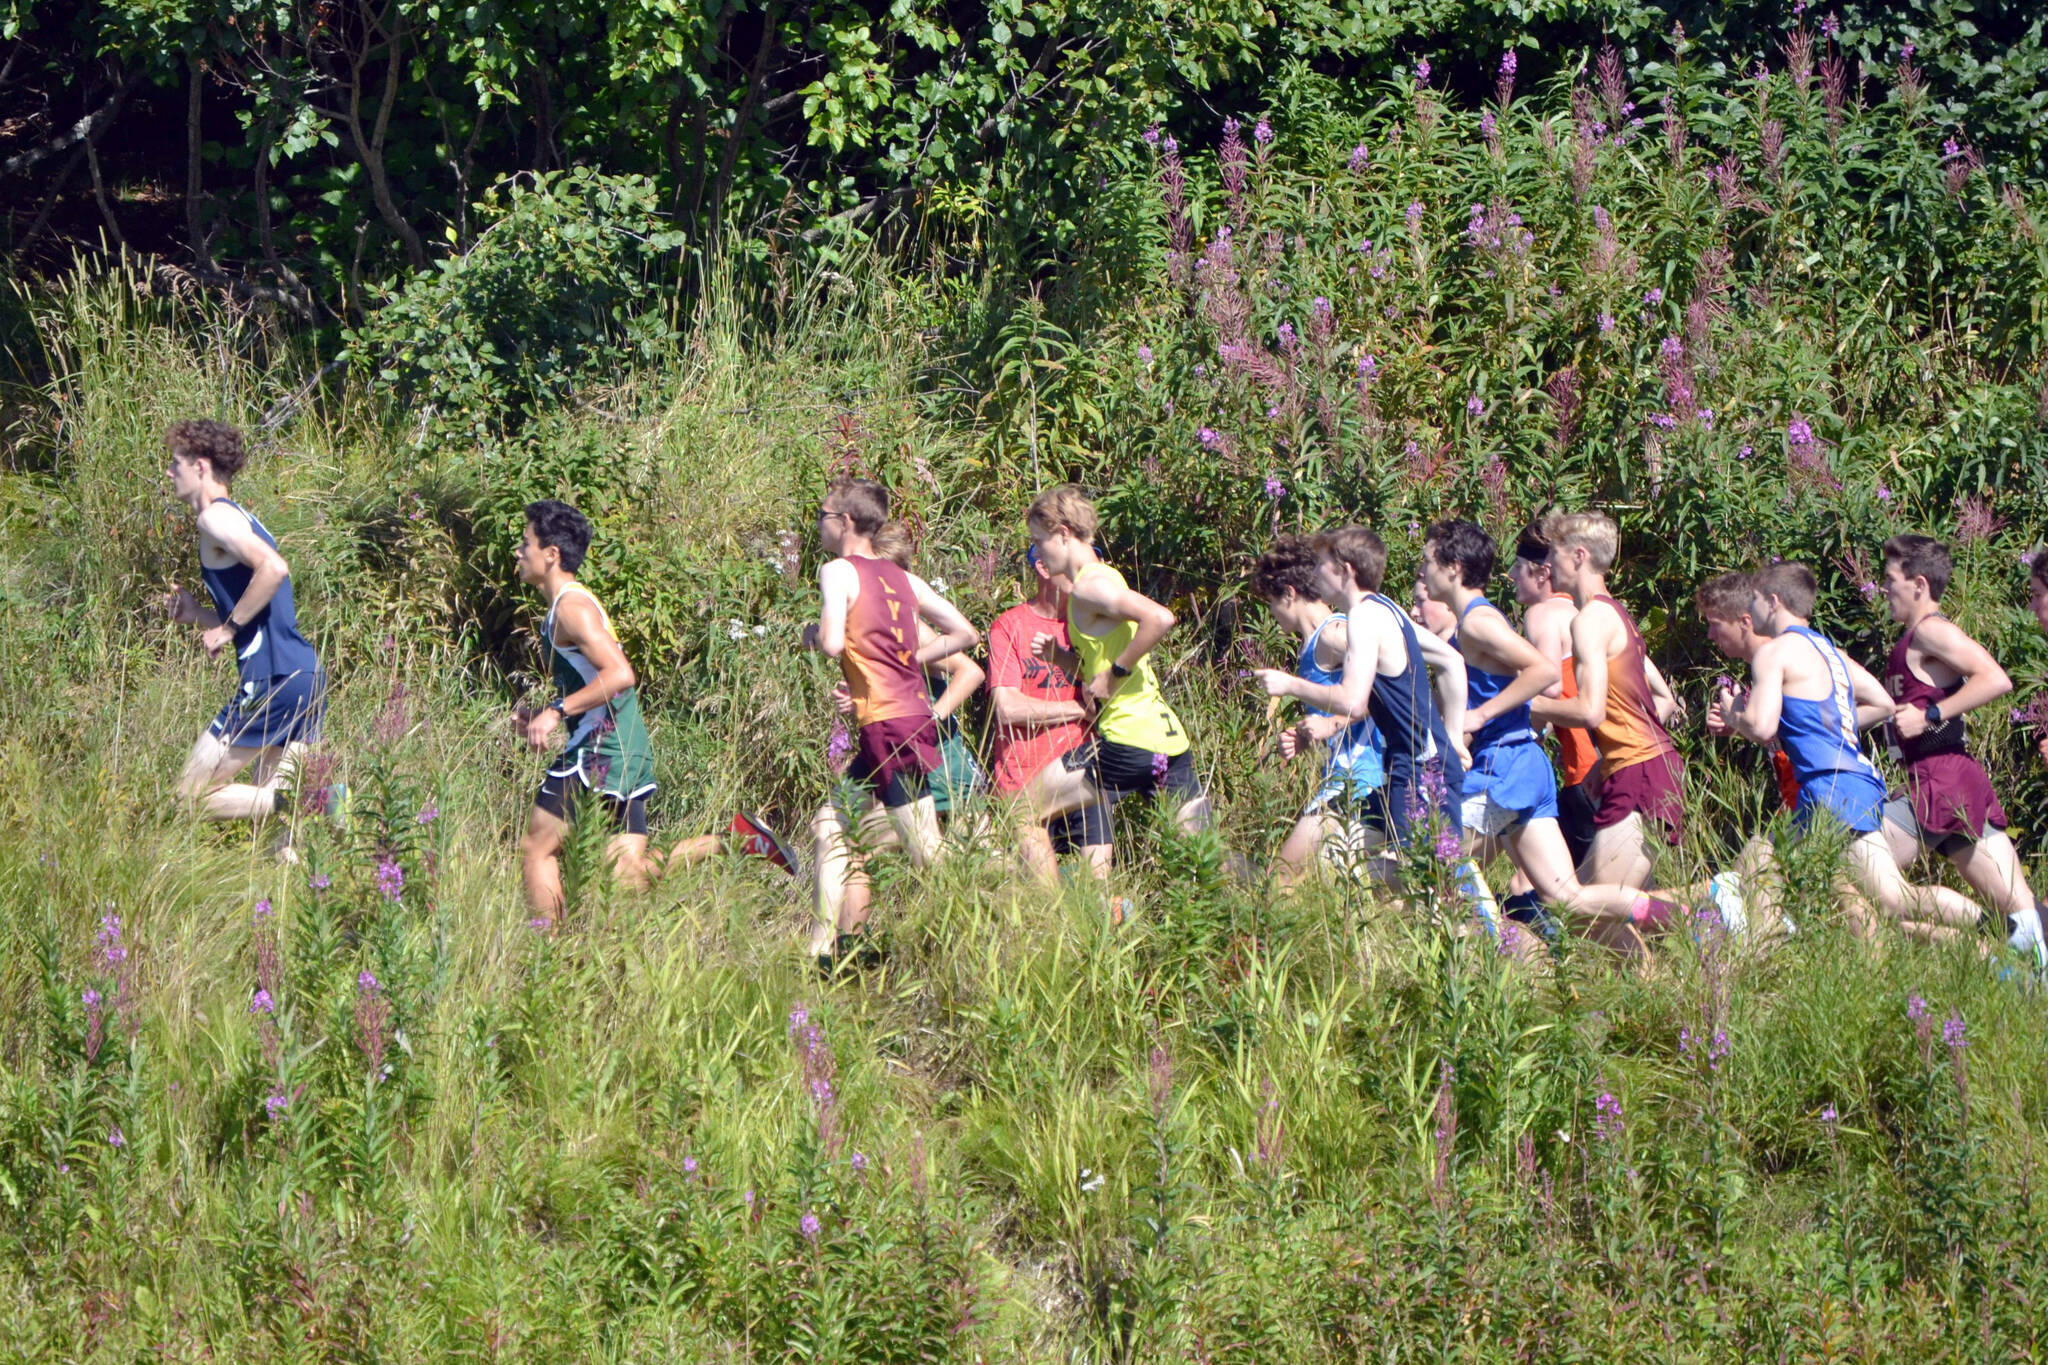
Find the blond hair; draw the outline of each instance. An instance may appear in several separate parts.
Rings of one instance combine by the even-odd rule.
[[[1079,540],[1092,544],[1099,528],[1099,518],[1094,506],[1077,485],[1064,484],[1044,491],[1033,501],[1027,514],[1027,525],[1034,539],[1043,538],[1064,527]]]
[[[1604,572],[1611,568],[1618,556],[1619,542],[1618,526],[1610,517],[1598,512],[1557,512],[1544,517],[1541,536],[1554,548],[1565,549],[1580,547],[1587,551],[1589,561],[1596,570]]]
[[[899,521],[892,520],[885,523],[872,534],[871,543],[875,556],[891,561],[907,572],[913,568],[914,544],[908,529]]]

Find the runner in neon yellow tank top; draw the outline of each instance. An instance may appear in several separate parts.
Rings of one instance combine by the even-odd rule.
[[[1084,694],[1095,705],[1094,740],[1064,757],[1070,765],[1089,763],[1094,786],[1113,802],[1125,796],[1168,793],[1175,799],[1174,820],[1187,833],[1208,825],[1211,807],[1192,763],[1187,732],[1163,696],[1148,656],[1176,622],[1171,610],[1129,587],[1119,572],[1102,563],[1092,547],[1099,520],[1093,506],[1075,486],[1064,485],[1045,492],[1033,503],[1027,518],[1030,536],[1049,573],[1069,592],[1068,626],[1084,681]],[[1034,642],[1035,652],[1052,637],[1044,636]]]

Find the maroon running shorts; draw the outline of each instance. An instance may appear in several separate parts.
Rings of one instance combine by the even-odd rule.
[[[2009,821],[1981,764],[1967,753],[1943,753],[1922,758],[1907,766],[1905,786],[1914,817],[1924,835],[1931,841],[1945,835],[1961,835],[1973,841],[1984,837],[1987,825],[1995,830],[2005,830]]]
[[[886,806],[893,809],[913,803],[926,794],[926,777],[941,766],[937,722],[929,712],[870,721],[859,727],[855,751],[848,769],[848,777],[873,789]]]
[[[1668,845],[1677,846],[1681,841],[1684,817],[1682,800],[1684,761],[1676,751],[1603,774],[1599,806],[1593,822],[1597,831],[1619,823],[1632,813],[1640,813],[1646,821],[1662,823]]]

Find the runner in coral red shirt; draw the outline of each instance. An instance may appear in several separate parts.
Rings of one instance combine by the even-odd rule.
[[[1058,760],[1078,749],[1088,739],[1088,712],[1068,635],[1066,596],[1031,550],[1025,551],[1026,584],[1034,591],[1031,599],[1001,614],[989,629],[988,681],[995,713],[991,766],[995,790],[1020,801],[1020,847],[1027,866],[1042,876],[1051,874],[1057,853],[1081,850],[1097,870],[1107,870],[1112,840],[1107,805],[1096,798],[1085,772]],[[1040,636],[1051,637],[1050,658],[1037,658],[1032,643]],[[1046,816],[1087,798],[1078,808]]]

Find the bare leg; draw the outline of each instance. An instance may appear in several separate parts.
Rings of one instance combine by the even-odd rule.
[[[567,822],[535,806],[530,812],[529,825],[520,845],[523,884],[527,903],[537,918],[552,924],[563,911],[564,901],[559,858],[570,828]]]
[[[1053,821],[1096,804],[1103,798],[1084,770],[1070,769],[1063,760],[1055,759],[1044,765],[1017,795],[1017,834],[1020,858],[1027,872],[1043,884],[1051,885],[1057,882],[1057,864],[1047,826]],[[1089,863],[1099,876],[1107,876],[1108,846],[1104,845],[1099,869],[1093,847],[1088,850]]]
[[[181,799],[209,821],[263,821],[275,813],[280,793],[290,786],[308,746],[296,743],[265,748],[233,746],[206,730],[195,742],[179,779],[178,789]],[[232,780],[251,764],[256,764],[255,783],[239,783]]]
[[[1620,822],[1598,830],[1585,858],[1576,870],[1581,885],[1608,884],[1643,890],[1653,885],[1655,863],[1648,842],[1648,826],[1640,812],[1632,812]]]
[[[724,835],[702,835],[685,838],[674,846],[666,856],[665,863],[667,867],[689,867],[717,855],[724,846]]]
[[[2016,917],[2035,907],[2035,899],[2008,834],[1987,827],[1985,834],[1951,860],[1962,876],[1976,891],[1985,904],[2003,916]]]
[[[1343,835],[1341,822],[1327,815],[1316,813],[1302,816],[1293,827],[1276,855],[1275,880],[1280,889],[1292,888],[1314,872],[1320,851],[1326,838]]]
[[[850,879],[857,877],[861,881],[863,893],[861,911],[865,918],[865,877],[861,874],[855,851],[851,848],[847,818],[836,805],[828,804],[815,815],[812,823],[814,882],[814,924],[810,947],[813,956],[823,956],[832,952],[846,908]]]
[[[1191,835],[1207,829],[1211,823],[1212,813],[1209,797],[1205,794],[1183,804],[1176,813],[1175,822],[1183,835]]]
[[[643,834],[621,833],[613,836],[607,843],[607,854],[615,879],[620,885],[633,892],[644,892],[659,875],[657,865],[648,857],[648,836]]]
[[[1887,915],[1896,920],[1965,928],[1975,926],[1983,917],[1983,910],[1974,902],[1946,888],[1908,884],[1883,834],[1874,831],[1855,838],[1845,853],[1848,873],[1859,889]]]

